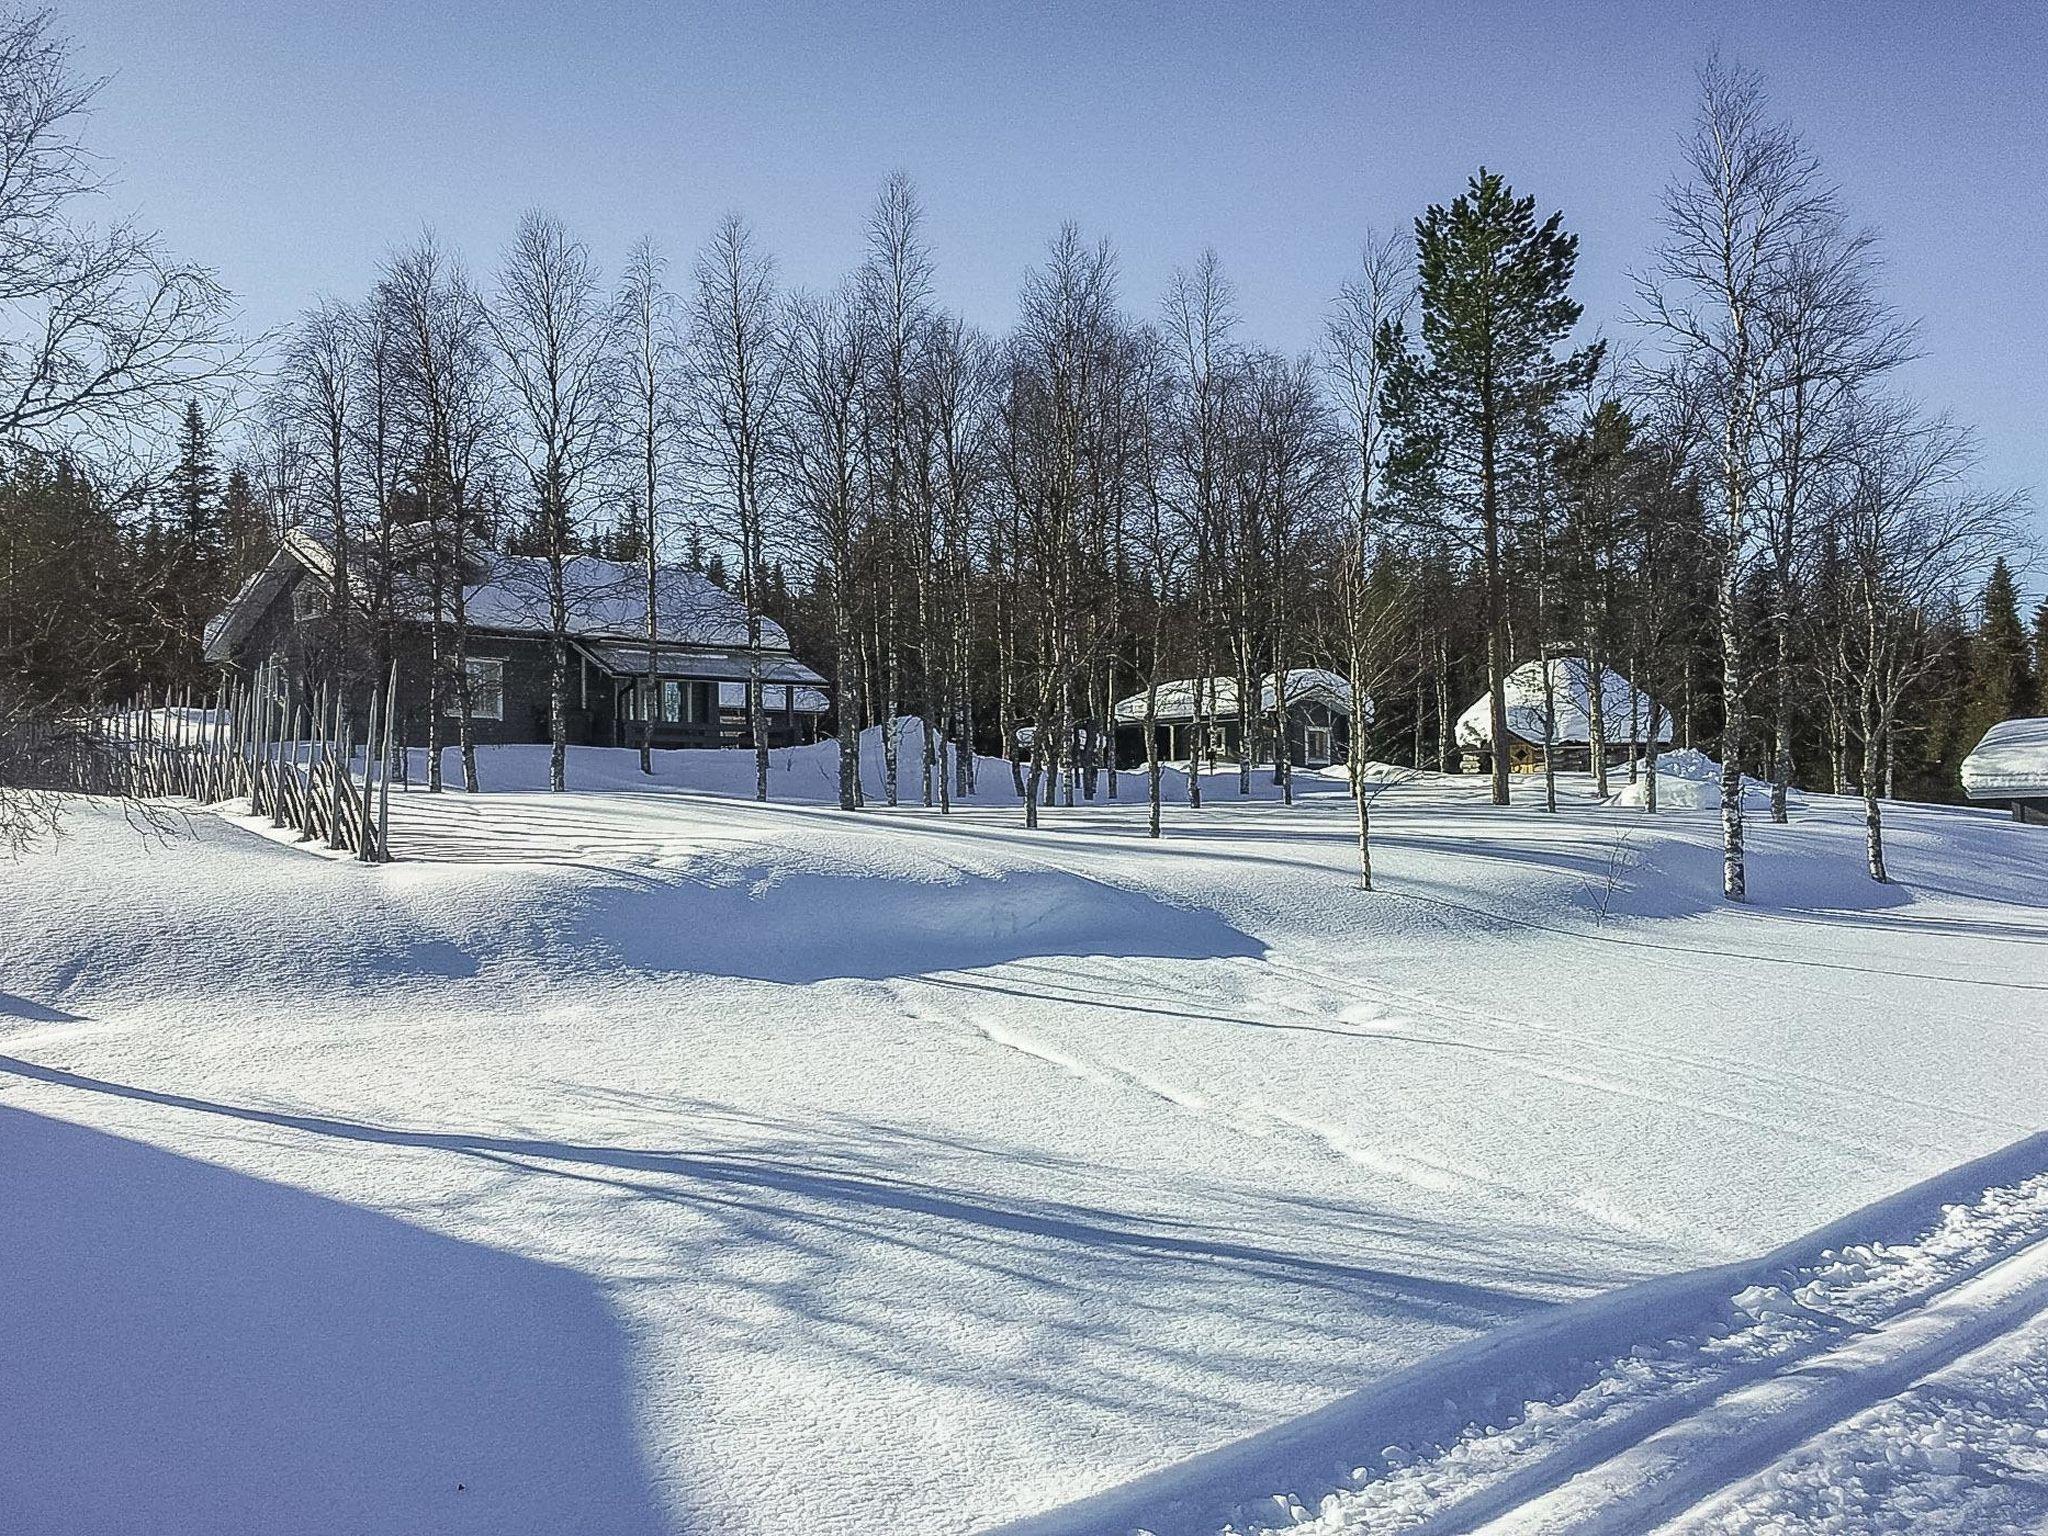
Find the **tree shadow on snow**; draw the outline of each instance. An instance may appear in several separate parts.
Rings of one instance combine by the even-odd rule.
[[[82,1016],[11,993],[0,991],[0,1019],[17,1019],[40,1023],[74,1023],[85,1022]]]
[[[847,1361],[929,1392],[946,1387],[989,1402],[991,1413],[1046,1412],[1069,1422],[1120,1421],[1135,1411],[1198,1434],[1227,1419],[1234,1383],[1281,1372],[1301,1381],[1343,1380],[1357,1371],[1360,1343],[1391,1327],[1472,1332],[1549,1309],[1559,1297],[1649,1266],[1640,1252],[1582,1253],[1556,1266],[1527,1262],[1553,1235],[1497,1231],[1479,1243],[1454,1222],[1366,1203],[1278,1209],[1268,1190],[1202,1181],[1200,1192],[1138,1174],[1111,1178],[1118,1196],[1102,1198],[1104,1169],[1084,1163],[1071,1198],[1048,1191],[1055,1169],[1020,1191],[1012,1149],[853,1120],[811,1117],[785,1122],[679,1098],[605,1101],[612,1118],[639,1131],[610,1145],[459,1130],[423,1130],[210,1101],[0,1057],[0,1070],[59,1086],[354,1143],[475,1159],[496,1178],[540,1181],[537,1200],[621,1202],[615,1221],[651,1244],[643,1282],[673,1287],[691,1337],[712,1353],[753,1359],[771,1372],[782,1359]],[[960,1348],[962,1337],[984,1334],[1007,1341],[993,1356]],[[1221,1332],[1191,1344],[1183,1324],[1190,1315],[1208,1318]],[[592,1486],[565,1473],[541,1446],[532,1458],[575,1487]],[[563,1522],[558,1529],[631,1529],[629,1522]],[[490,1317],[478,1329],[517,1331]],[[564,1094],[605,1092],[564,1083]]]
[[[0,1500],[11,1528],[49,1532],[271,1533],[280,1531],[655,1532],[669,1527],[640,1460],[619,1328],[587,1280],[562,1268],[465,1243],[365,1210],[69,1123],[0,1105],[0,1441]]]

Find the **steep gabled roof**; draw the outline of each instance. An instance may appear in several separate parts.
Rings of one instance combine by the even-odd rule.
[[[646,581],[643,567],[578,554],[564,562],[569,634],[581,640],[645,641]],[[540,635],[550,633],[549,568],[546,559],[481,551],[472,558],[474,579],[463,586],[469,626],[477,630]],[[747,645],[746,613],[740,600],[702,574],[666,565],[658,572],[656,596],[659,641],[666,646],[742,649]],[[298,571],[305,570],[324,580],[332,578],[333,556],[321,537],[307,529],[290,531],[265,566],[253,574],[206,629],[206,657],[215,662],[226,660]],[[406,583],[413,619],[423,623],[431,617],[431,601],[418,579]],[[763,650],[787,651],[787,633],[765,617],[759,622]]]
[[[1561,745],[1587,745],[1591,735],[1592,666],[1584,657],[1553,657],[1549,663],[1557,713],[1554,741]],[[1502,681],[1509,733],[1532,745],[1542,746],[1547,739],[1544,663],[1533,660],[1516,668]],[[1649,739],[1650,697],[1613,669],[1601,669],[1601,696],[1605,740],[1615,746]],[[1484,748],[1491,746],[1489,695],[1482,695],[1457,719],[1456,738],[1461,747]],[[1668,713],[1660,719],[1657,741],[1667,744],[1672,738]]]
[[[1966,794],[1973,800],[1992,800],[2048,798],[2048,717],[2013,718],[1993,725],[1963,762],[1960,775]]]
[[[250,575],[224,609],[209,621],[204,632],[204,659],[219,663],[228,657],[295,574],[304,569],[325,580],[332,575],[332,555],[316,537],[302,529],[289,531],[268,562]]]

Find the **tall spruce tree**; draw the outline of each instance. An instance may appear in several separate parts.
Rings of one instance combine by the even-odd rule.
[[[1578,240],[1563,231],[1561,212],[1538,224],[1533,196],[1517,197],[1501,176],[1482,168],[1456,200],[1431,207],[1416,224],[1421,353],[1401,357],[1390,374],[1386,410],[1396,437],[1390,466],[1396,476],[1427,483],[1436,493],[1415,503],[1433,509],[1434,532],[1452,534],[1475,555],[1482,575],[1495,804],[1509,803],[1503,676],[1508,669],[1507,547],[1513,524],[1526,508],[1519,505],[1545,446],[1544,419],[1561,396],[1584,385],[1599,362],[1599,344],[1559,356],[1555,350],[1581,318],[1581,306],[1569,297]]]
[[[2036,682],[2030,662],[2029,639],[2019,614],[2017,584],[2009,567],[2002,558],[1995,562],[1982,595],[1979,623],[1971,642],[1965,734],[1972,745],[1989,727],[2005,719],[2029,713],[2037,702]]]
[[[205,623],[226,602],[227,550],[222,525],[219,470],[208,424],[196,398],[187,402],[179,434],[179,453],[163,484],[160,540],[149,577],[167,628],[176,638],[159,682],[172,689],[198,685],[203,679],[202,643]]]
[[[2033,616],[2033,635],[2035,686],[2034,711],[2037,715],[2048,716],[2048,599],[2036,606]]]

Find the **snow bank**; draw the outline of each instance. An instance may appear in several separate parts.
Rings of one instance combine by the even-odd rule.
[[[545,794],[545,748],[484,752],[485,794],[393,795],[394,865],[330,864],[206,814],[169,842],[140,839],[110,807],[81,806],[67,840],[0,869],[0,1360],[0,1505],[25,1527],[244,1536],[330,1527],[341,1509],[362,1534],[661,1530],[672,1536],[840,1536],[1001,1527],[1171,1468],[1262,1514],[1493,1468],[1517,1425],[1548,1474],[1591,1466],[1584,1435],[1681,1407],[1666,1390],[1716,1350],[1747,1371],[1758,1339],[1829,1348],[1799,1307],[1872,1304],[1870,1333],[1896,1339],[1887,1311],[1968,1267],[1902,1258],[1940,1219],[1857,1222],[1794,1263],[1712,1270],[2015,1137],[2041,1119],[2048,873],[2027,831],[1984,813],[1896,807],[1897,885],[1867,881],[1856,805],[1819,795],[1792,825],[1753,828],[1750,904],[1721,901],[1719,840],[1698,820],[1616,816],[1567,775],[1553,816],[1525,782],[1498,808],[1480,776],[1393,774],[1374,805],[1377,892],[1354,890],[1355,832],[1341,776],[1302,778],[1292,808],[1219,775],[1195,812],[1172,776],[1164,841],[1146,837],[1142,779],[1024,832],[1004,764],[984,765],[985,805],[839,814],[830,746],[776,756],[775,804],[754,805],[749,754],[662,755],[651,783],[630,751],[576,753],[567,795]],[[1984,1211],[1956,1230],[1994,1266],[2013,1254]]]
[[[1722,765],[1694,748],[1680,748],[1659,753],[1657,760],[1659,810],[1720,810]],[[1611,798],[1613,804],[1627,808],[1641,808],[1647,805],[1648,780],[1646,771],[1635,780],[1624,784]],[[1745,775],[1743,779],[1744,808],[1768,808],[1772,785]]]

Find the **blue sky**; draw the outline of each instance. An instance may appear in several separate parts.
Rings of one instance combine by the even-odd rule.
[[[991,329],[1008,323],[1020,273],[1065,218],[1116,242],[1132,309],[1150,312],[1168,271],[1213,244],[1239,287],[1247,333],[1288,350],[1307,347],[1367,228],[1399,229],[1485,162],[1565,216],[1582,241],[1579,292],[1590,322],[1619,338],[1691,100],[1693,66],[1713,45],[1759,67],[1861,218],[1882,234],[1890,297],[1925,326],[1908,387],[1982,430],[1987,480],[2048,500],[2048,327],[2042,308],[2048,217],[2048,116],[2039,103],[2048,54],[2048,5],[1557,3],[1062,5],[751,3],[310,3],[306,0],[58,0],[86,69],[111,75],[92,135],[119,175],[118,203],[222,271],[256,328],[282,323],[319,293],[361,293],[386,249],[428,224],[487,269],[526,206],[557,211],[614,266],[632,238],[651,231],[680,263],[728,208],[746,212],[794,284],[827,286],[855,259],[862,215],[888,171],[907,169],[925,197],[942,299]]]

